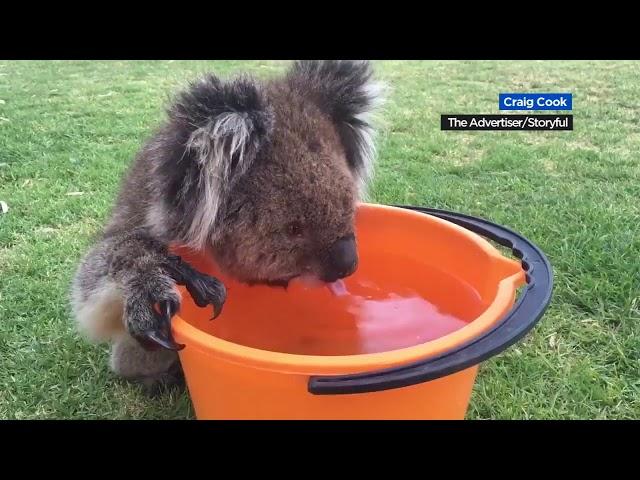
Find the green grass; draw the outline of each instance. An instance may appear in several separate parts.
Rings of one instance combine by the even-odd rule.
[[[381,203],[406,203],[450,209],[484,217],[511,227],[532,239],[547,253],[555,269],[556,287],[553,302],[541,323],[521,343],[482,365],[468,418],[521,419],[640,418],[640,81],[639,62],[419,62],[389,61],[375,64],[379,73],[392,87],[379,140],[380,153],[372,200]],[[77,262],[106,218],[123,171],[142,142],[157,123],[168,93],[198,72],[210,69],[223,75],[246,70],[265,76],[281,72],[285,62],[0,62],[0,198],[9,204],[9,213],[0,216],[0,418],[194,418],[186,394],[149,400],[136,388],[115,379],[107,369],[107,347],[88,344],[75,333],[66,301],[71,274]],[[440,113],[497,113],[497,94],[506,91],[572,92],[574,96],[574,132],[440,132]]]

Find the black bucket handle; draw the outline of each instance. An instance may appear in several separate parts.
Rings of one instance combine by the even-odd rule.
[[[472,216],[430,208],[398,205],[397,207],[413,210],[434,216],[456,224],[512,250],[513,254],[521,260],[527,284],[525,289],[509,312],[491,329],[479,337],[448,351],[410,364],[369,372],[353,374],[329,376],[310,376],[307,389],[311,394],[320,395],[356,394],[399,388],[426,382],[452,374],[473,366],[503,351],[521,339],[539,320],[550,303],[553,287],[553,275],[552,268],[547,258],[537,246],[524,237],[502,226]]]

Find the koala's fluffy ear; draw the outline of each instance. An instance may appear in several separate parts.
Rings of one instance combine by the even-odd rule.
[[[174,153],[168,158],[165,167],[169,179],[167,189],[174,204],[174,211],[183,211],[184,217],[183,239],[196,248],[205,244],[218,217],[219,211],[233,185],[249,168],[261,147],[268,139],[273,127],[273,112],[268,105],[259,85],[248,77],[242,77],[229,82],[223,82],[213,75],[208,75],[181,92],[168,110],[173,147],[165,149]]]
[[[372,172],[375,153],[374,132],[370,115],[382,101],[384,88],[383,83],[373,82],[371,64],[367,61],[309,61],[295,61],[288,75],[290,85],[311,99],[332,118],[338,129],[350,167],[359,178],[364,185],[369,179]]]
[[[182,93],[169,111],[170,117],[175,121],[183,122],[189,134],[186,144],[187,153],[200,165],[207,168],[210,173],[224,181],[232,180],[233,176],[245,173],[261,145],[272,129],[273,116],[257,84],[247,77],[243,77],[228,83],[222,83],[216,76],[208,75]]]

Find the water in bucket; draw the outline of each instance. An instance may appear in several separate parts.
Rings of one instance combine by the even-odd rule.
[[[226,279],[228,298],[222,315],[215,320],[198,322],[198,327],[219,338],[242,345],[269,351],[306,355],[348,355],[389,351],[421,344],[458,330],[477,317],[485,308],[475,290],[452,275],[426,265],[415,266],[415,262],[395,255],[392,262],[387,253],[384,257],[384,269],[380,267],[381,258],[371,255],[363,259],[355,275],[346,279],[343,286],[336,285],[333,292],[325,287],[312,287],[294,281],[287,289],[258,286],[251,287]],[[229,314],[237,309],[242,309],[242,315]],[[188,304],[185,308],[198,308]]]

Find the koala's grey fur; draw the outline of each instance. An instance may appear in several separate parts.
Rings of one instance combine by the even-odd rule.
[[[217,279],[199,273],[168,250],[169,244],[179,244],[210,253],[225,272],[244,282],[284,285],[295,276],[308,275],[326,278],[351,274],[355,266],[328,274],[337,241],[353,242],[355,208],[371,175],[374,155],[373,129],[368,117],[381,94],[368,62],[336,61],[296,61],[284,77],[262,83],[245,76],[225,83],[210,74],[182,91],[168,109],[168,119],[141,150],[125,178],[112,215],[99,242],[83,257],[72,285],[72,307],[79,326],[91,339],[112,342],[111,368],[118,374],[153,388],[182,381],[175,343],[169,331],[169,321],[181,303],[175,285],[184,285],[199,306],[213,305],[219,314],[227,292]],[[164,349],[151,349],[154,344],[164,345]]]

